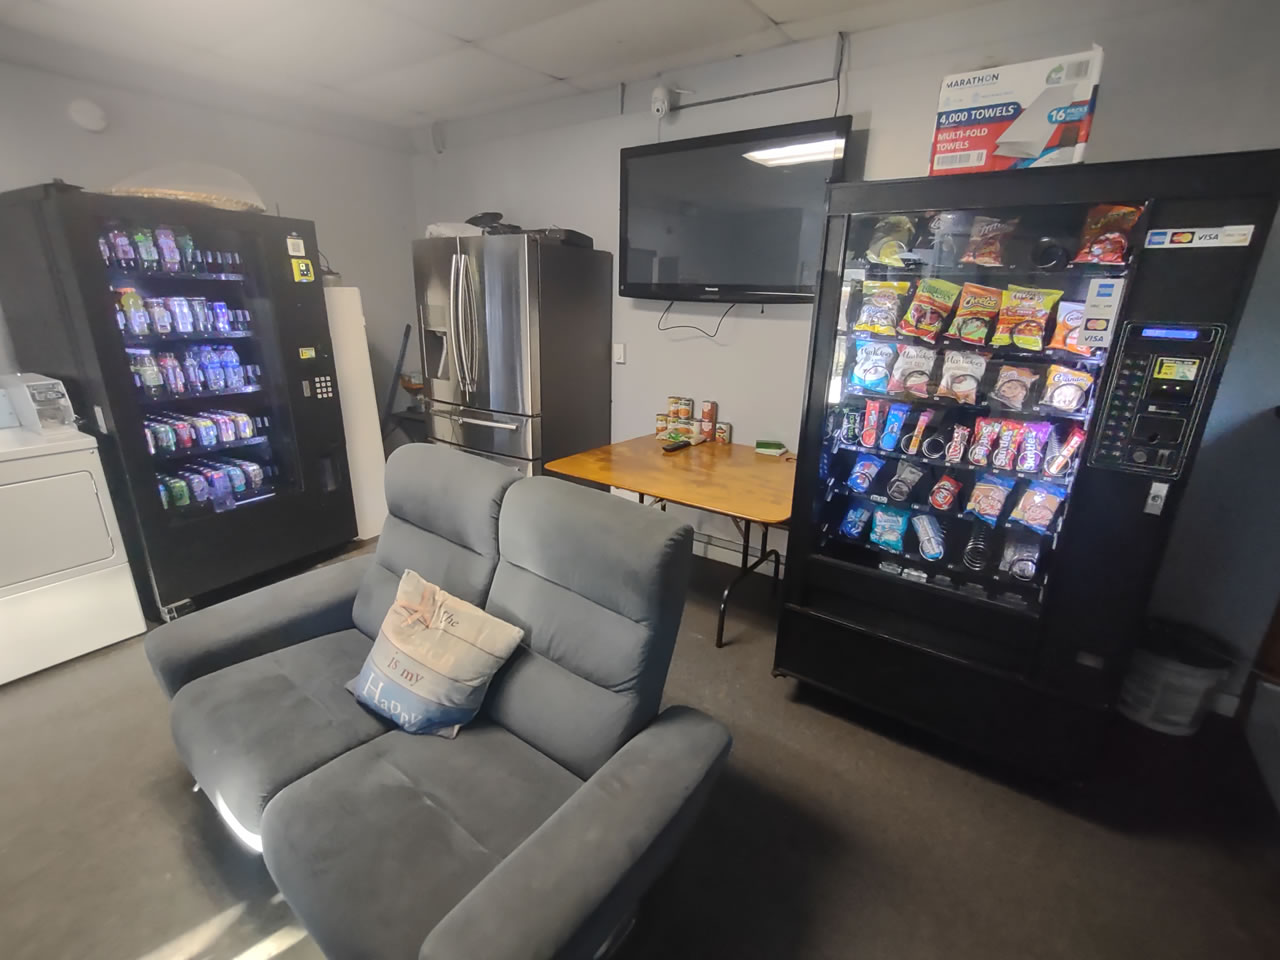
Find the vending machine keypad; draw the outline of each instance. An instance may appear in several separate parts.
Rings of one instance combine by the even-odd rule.
[[[1224,331],[1220,325],[1151,327],[1134,324],[1125,328],[1112,376],[1108,383],[1090,460],[1093,465],[1159,476],[1178,476],[1187,456],[1198,419],[1202,415],[1210,374],[1216,364]]]

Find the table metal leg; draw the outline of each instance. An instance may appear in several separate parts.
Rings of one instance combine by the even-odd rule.
[[[771,558],[774,562],[774,580],[773,589],[776,589],[780,556],[777,551],[768,548],[768,525],[762,525],[762,530],[760,556],[754,561],[749,560],[751,521],[743,520],[743,547],[740,571],[726,587],[722,596],[719,612],[715,644],[717,648],[723,647],[724,624],[730,597],[734,588],[748,576]]]

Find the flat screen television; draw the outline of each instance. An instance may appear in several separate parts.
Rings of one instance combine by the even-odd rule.
[[[790,303],[813,301],[819,274],[828,182],[841,180],[851,118],[844,116],[626,148],[621,151],[620,295],[657,300]]]

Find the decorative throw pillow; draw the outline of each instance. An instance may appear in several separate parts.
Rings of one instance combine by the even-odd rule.
[[[505,622],[431,584],[409,569],[401,577],[394,603],[389,610],[360,673],[347,686],[360,703],[411,733],[426,733],[453,738],[461,726],[472,719],[480,707],[491,678],[513,652],[523,637],[523,630]]]

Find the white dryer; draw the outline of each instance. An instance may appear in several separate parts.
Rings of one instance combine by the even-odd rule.
[[[0,684],[144,632],[145,624],[100,461],[96,439],[77,430],[61,382],[48,378],[26,374],[0,377]]]

